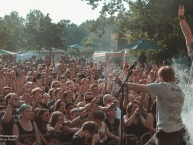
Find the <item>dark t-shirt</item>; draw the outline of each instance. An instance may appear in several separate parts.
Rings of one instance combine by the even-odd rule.
[[[71,144],[72,145],[91,145],[92,141],[91,139],[87,140],[84,138],[79,137],[77,134],[75,134],[72,139]]]
[[[108,120],[107,118],[105,121],[105,122],[109,130],[109,132],[117,136],[118,136],[118,130],[120,122],[120,120],[119,119],[115,119],[113,124],[111,124]]]
[[[52,133],[49,135],[47,135],[47,139],[48,143],[52,143],[56,144],[65,143],[66,142],[65,139],[64,132],[60,132],[62,133]]]
[[[40,103],[40,107],[41,106],[45,109],[49,109],[48,105],[44,104],[45,103]]]
[[[49,108],[54,105],[55,101],[56,100],[53,100],[48,103],[48,108]]]
[[[105,121],[105,122],[109,130],[109,132],[116,136],[120,135],[119,134],[118,130],[119,128],[120,120],[119,119],[115,119],[113,124],[111,124],[108,120],[107,118]],[[114,145],[119,143],[115,140],[114,140],[110,142],[109,145]]]

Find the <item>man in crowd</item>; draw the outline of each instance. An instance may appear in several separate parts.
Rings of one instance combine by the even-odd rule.
[[[18,95],[14,93],[10,93],[5,97],[6,99],[7,108],[5,112],[0,112],[4,114],[1,120],[1,122],[3,129],[4,135],[1,139],[6,142],[6,145],[12,145],[16,144],[14,142],[14,137],[12,135],[12,128],[15,122],[19,120],[19,114],[16,109],[18,108]],[[13,139],[12,140],[10,139],[9,141],[9,137]]]

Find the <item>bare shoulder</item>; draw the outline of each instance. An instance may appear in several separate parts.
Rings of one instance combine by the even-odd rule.
[[[13,128],[17,128],[19,127],[15,124],[14,123]]]
[[[152,113],[149,113],[148,116],[149,118],[153,118],[153,117]]]

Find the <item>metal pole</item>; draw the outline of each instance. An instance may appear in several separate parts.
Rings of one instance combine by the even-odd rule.
[[[50,49],[50,64],[52,60],[52,48],[50,47],[49,51]]]

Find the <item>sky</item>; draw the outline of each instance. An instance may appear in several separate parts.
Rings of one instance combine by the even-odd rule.
[[[41,11],[44,15],[48,13],[50,14],[50,18],[52,19],[52,22],[56,23],[63,19],[67,20],[71,20],[71,22],[76,24],[79,25],[87,20],[95,20],[99,17],[100,13],[101,7],[98,8],[94,10],[92,10],[92,6],[88,5],[86,1],[76,0],[0,0],[1,1],[0,6],[0,17],[4,17],[4,15],[9,15],[12,11],[16,11],[20,14],[19,15],[25,18],[27,14],[31,10],[36,9]]]

